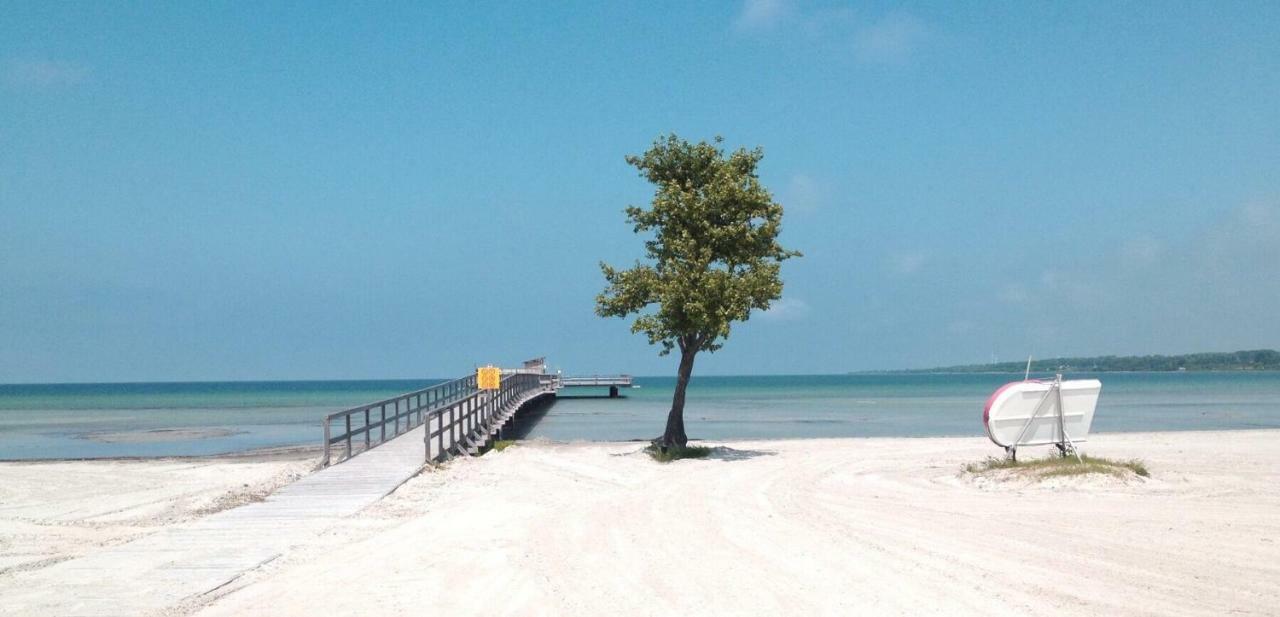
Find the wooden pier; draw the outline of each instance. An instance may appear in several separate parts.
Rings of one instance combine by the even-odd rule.
[[[565,388],[570,387],[633,387],[633,378],[629,375],[612,375],[606,376],[596,375],[594,376],[568,377],[559,378],[559,387]]]
[[[607,387],[610,399],[620,397],[620,388],[634,388],[632,376],[628,375],[594,375],[592,376],[560,377],[557,381],[558,388],[594,388]]]
[[[325,416],[323,468],[275,492],[263,500],[169,527],[152,534],[29,572],[18,572],[0,583],[6,613],[41,615],[120,616],[161,614],[224,589],[246,573],[313,539],[391,492],[418,473],[425,463],[459,455],[475,455],[518,414],[539,398],[554,397],[564,381],[540,368],[505,370],[497,390],[478,390],[474,375]]]
[[[602,375],[567,377],[547,372],[544,357],[525,362],[521,368],[503,369],[500,388],[496,390],[483,390],[478,387],[476,374],[430,386],[420,390],[330,414],[323,419],[323,466],[339,463],[424,425],[423,438],[423,461],[442,461],[452,455],[476,455],[494,439],[499,438],[506,427],[525,406],[543,397],[553,397],[564,388],[608,388],[610,398],[618,398],[620,388],[634,388],[631,375]]]
[[[355,407],[326,416],[323,423],[324,441],[323,467],[338,463],[394,439],[403,433],[425,425],[423,433],[423,461],[442,461],[451,455],[476,454],[503,430],[514,416],[527,404],[546,396],[554,396],[556,390],[555,375],[514,370],[502,376],[500,388],[496,390],[480,390],[474,374],[388,399]]]

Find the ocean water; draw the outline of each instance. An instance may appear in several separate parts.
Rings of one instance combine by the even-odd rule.
[[[416,380],[161,383],[0,385],[0,459],[85,458],[210,455],[270,447],[322,443],[322,417],[332,412],[420,389],[444,380]],[[168,439],[144,434],[150,431],[168,432],[174,429],[214,432],[215,437]]]
[[[321,443],[321,416],[334,411],[424,387],[442,380],[373,381],[39,385],[0,385],[0,459],[79,458],[216,454],[267,447]],[[686,423],[690,437],[712,439],[895,436],[982,436],[981,412],[987,396],[999,386],[1022,375],[869,375],[695,377],[688,392]],[[1093,428],[1098,432],[1280,428],[1280,372],[1226,372],[1222,373],[1137,373],[1071,374],[1069,378],[1098,377],[1104,384]],[[603,390],[569,389],[530,426],[528,437],[558,440],[643,440],[661,434],[674,385],[673,377],[636,378],[637,388],[625,390],[622,398],[608,399]],[[202,436],[166,438],[172,429],[191,429]]]
[[[916,374],[904,375],[862,374],[858,375],[701,377],[690,386],[686,407],[686,430],[692,439],[983,435],[981,415],[987,397],[1002,384],[1021,379],[1022,374]],[[1092,430],[1104,432],[1280,428],[1280,372],[1225,373],[1138,373],[1072,374],[1065,378],[1099,378],[1104,383]],[[595,398],[570,398],[576,393],[567,391],[533,428],[529,436],[563,440],[581,439],[612,440],[660,435],[674,384],[673,378],[636,378],[639,388],[625,391],[626,401]]]

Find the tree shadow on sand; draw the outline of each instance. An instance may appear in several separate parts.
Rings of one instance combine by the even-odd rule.
[[[726,461],[732,461],[747,460],[765,456],[773,456],[777,454],[777,451],[759,450],[744,450],[732,448],[725,446],[712,447],[710,454],[705,458]]]
[[[774,456],[778,452],[763,450],[743,450],[722,446],[707,447],[708,453],[704,456],[695,456],[687,457],[688,460],[706,460],[711,459],[723,461],[732,461],[747,460],[765,456]],[[633,456],[646,453],[646,447],[639,450],[626,452],[612,453],[611,456]],[[635,441],[649,441],[647,440],[631,440]],[[691,442],[691,447],[695,445]]]

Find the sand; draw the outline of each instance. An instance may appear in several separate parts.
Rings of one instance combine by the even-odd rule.
[[[159,459],[138,459],[0,463],[0,582],[18,572],[37,569],[87,553],[101,547],[119,544],[154,532],[162,528],[253,501],[309,472],[316,465],[316,454],[309,449],[284,449],[241,456]]]
[[[1000,452],[984,439],[858,439],[726,442],[711,459],[658,464],[637,453],[639,444],[527,444],[426,471],[374,506],[344,520],[216,592],[181,603],[167,615],[406,615],[439,614],[536,615],[982,614],[1159,615],[1280,614],[1280,431],[1097,435],[1084,449],[1094,455],[1145,459],[1152,479],[1070,478],[1037,484],[978,481],[961,474],[962,465]],[[82,509],[81,499],[58,487],[40,497]],[[12,466],[0,466],[0,480],[15,477]],[[223,474],[248,474],[251,467],[232,467]],[[49,516],[60,509],[31,504]],[[45,469],[45,477],[61,477],[58,469]],[[11,529],[12,518],[4,518],[0,531]]]
[[[300,550],[241,580],[221,598],[184,607],[201,615],[459,614],[526,615],[992,614],[1161,615],[1277,614],[1280,610],[1280,431],[1100,435],[1084,449],[1096,455],[1143,458],[1153,473],[1152,480],[1061,479],[1035,486],[972,481],[959,473],[962,465],[999,452],[984,439],[864,439],[732,442],[710,459],[659,465],[637,454],[638,444],[527,444],[423,474],[386,499]]]

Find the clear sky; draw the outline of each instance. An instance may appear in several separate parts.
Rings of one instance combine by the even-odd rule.
[[[478,362],[507,363],[543,353],[567,372],[673,373],[675,366],[621,322],[593,316],[601,259],[625,265],[642,253],[621,209],[648,201],[652,191],[623,160],[666,132],[765,148],[761,177],[787,209],[783,243],[806,254],[784,266],[785,300],[738,328],[723,351],[699,358],[698,374],[813,373],[1070,355],[1172,353],[1280,346],[1280,2],[860,3],[758,1],[745,2],[414,3],[347,7],[334,3],[4,3],[0,8],[0,382],[418,377],[459,375]]]

